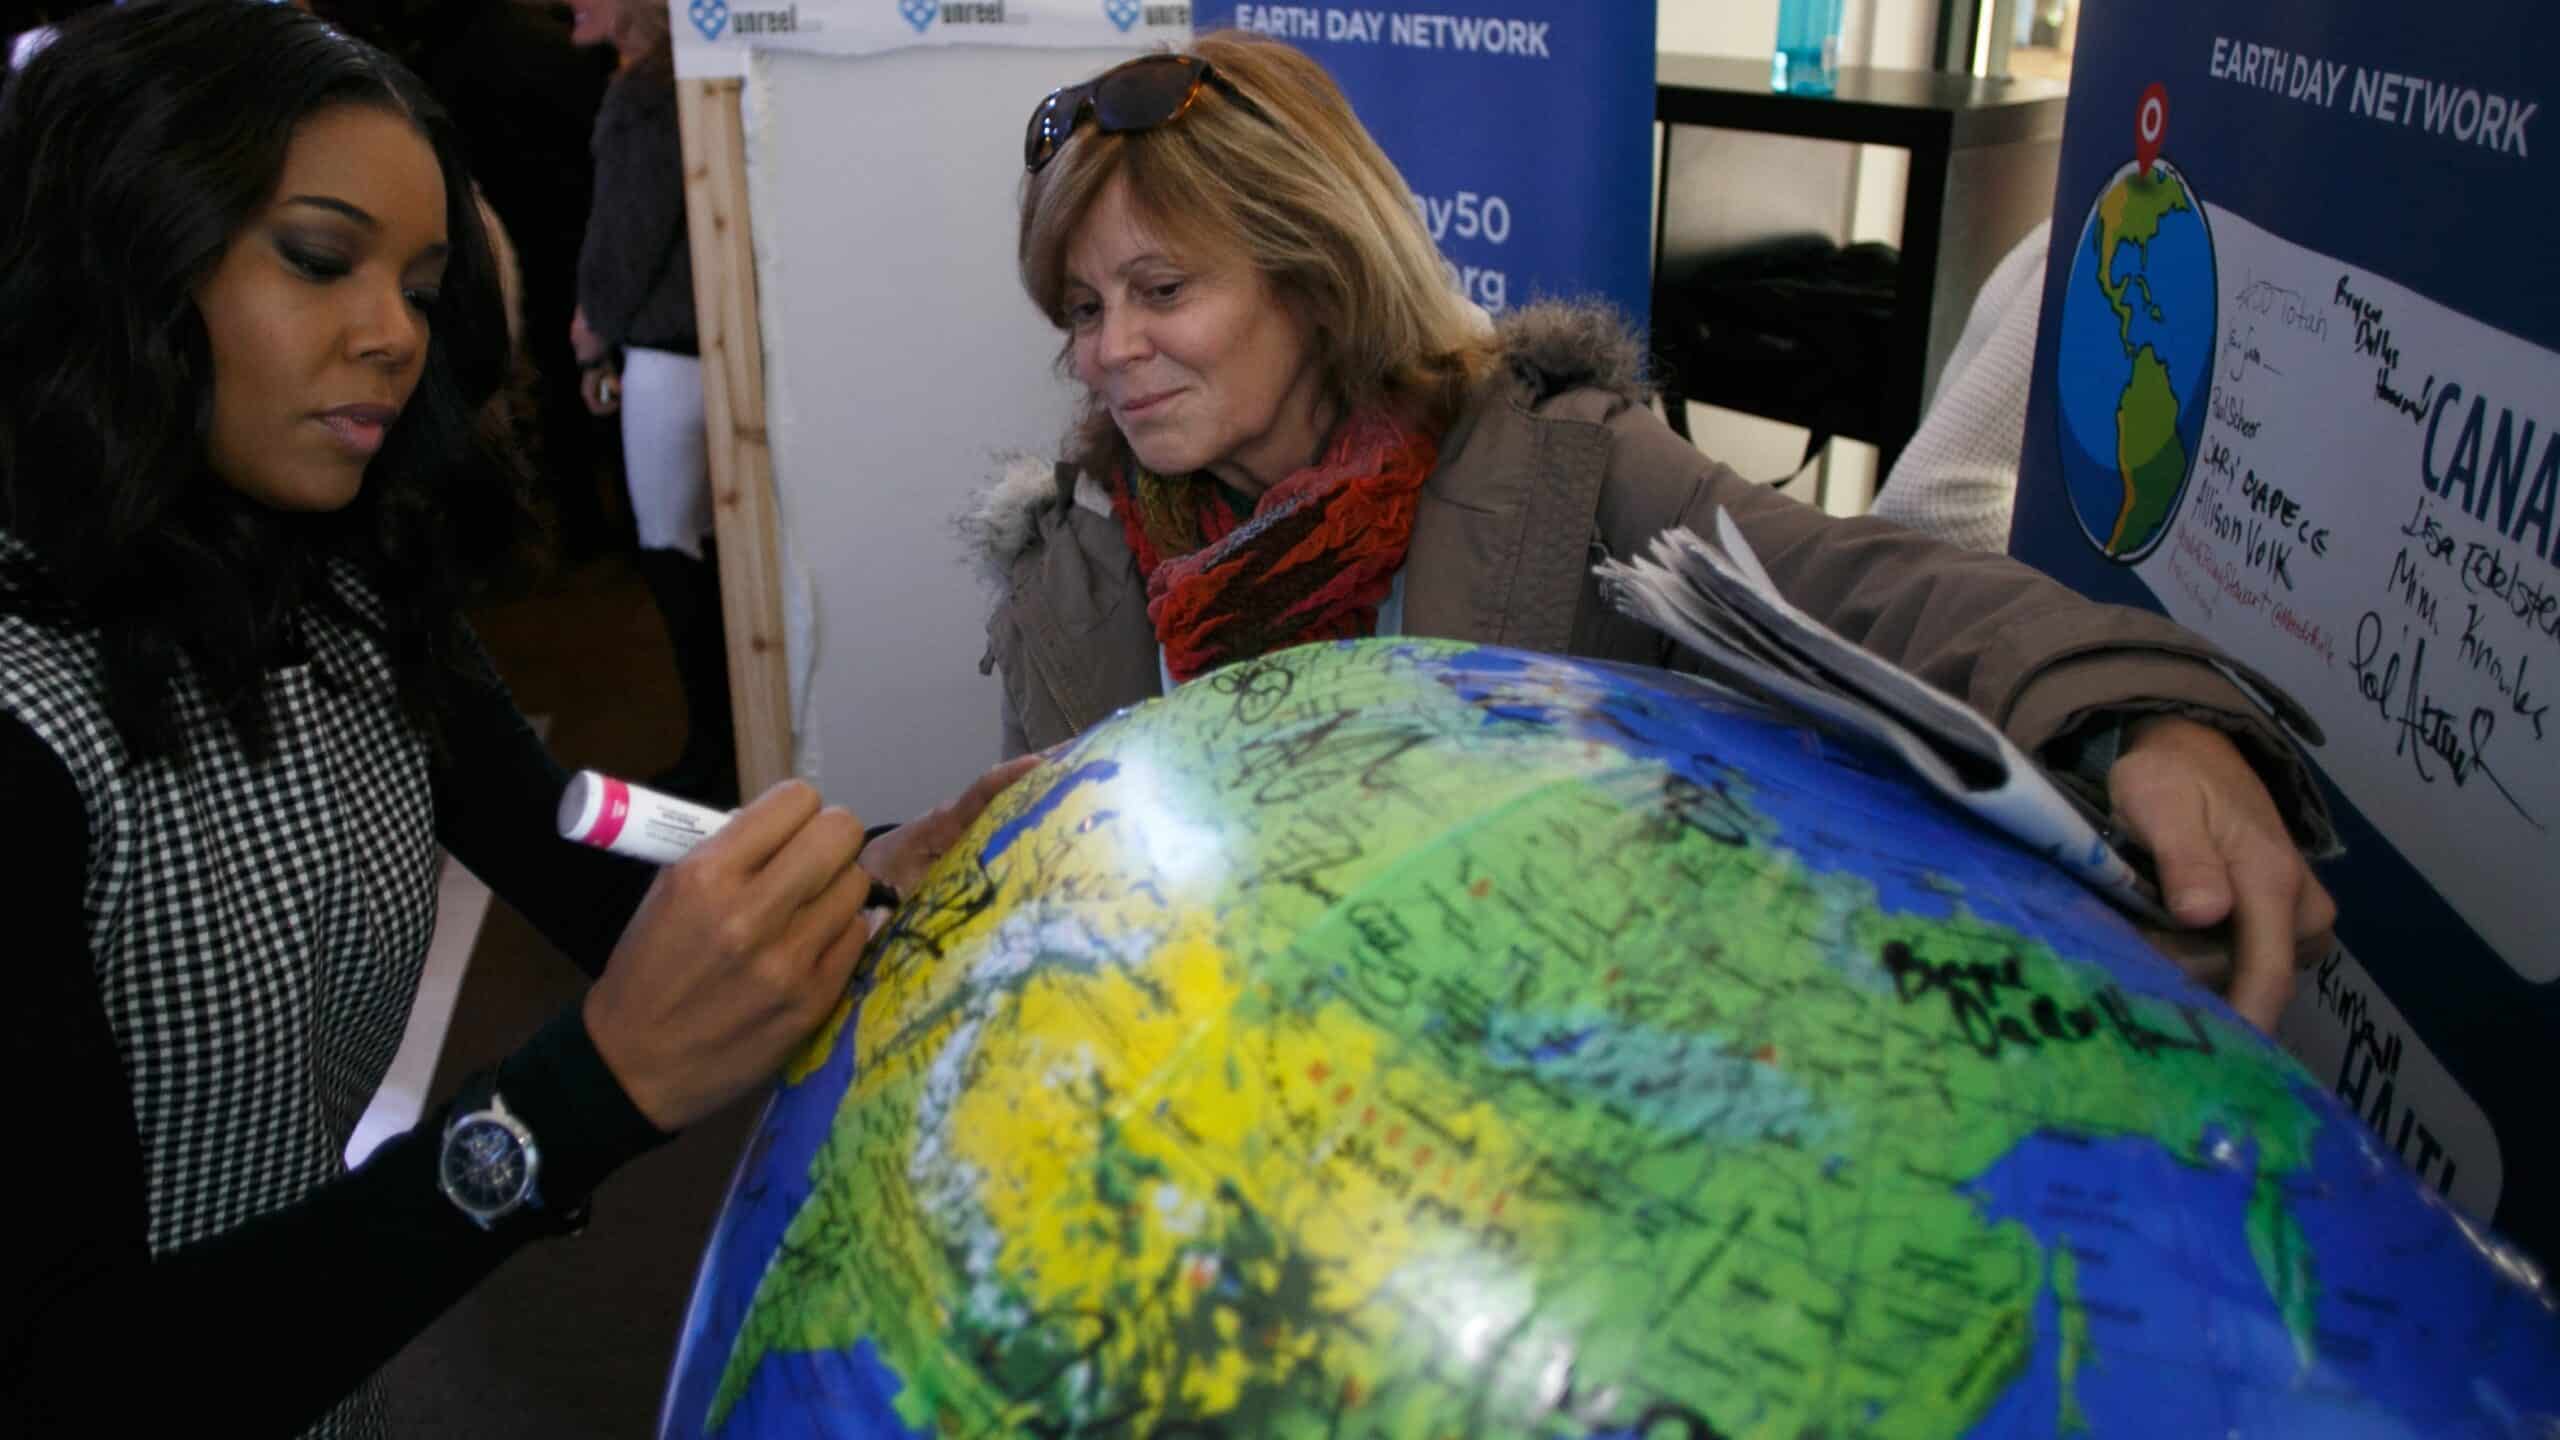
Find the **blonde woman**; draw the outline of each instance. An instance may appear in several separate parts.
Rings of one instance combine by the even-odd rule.
[[[1405,186],[1320,66],[1276,41],[1219,34],[1130,62],[1040,100],[1028,125],[1017,257],[1029,298],[1065,335],[1064,363],[1088,394],[1062,463],[1017,471],[984,498],[975,527],[1006,596],[991,619],[988,665],[1002,674],[1008,749],[1044,749],[1128,704],[1230,663],[1308,641],[1405,632],[1666,666],[1681,659],[1659,635],[1611,611],[1590,572],[1599,554],[1634,554],[1666,526],[1708,527],[1718,507],[1732,514],[1793,601],[1989,716],[2027,751],[2104,792],[2131,833],[2150,847],[2181,922],[2231,926],[2235,1007],[2271,1025],[2293,987],[2295,949],[2328,929],[2335,911],[2296,846],[2331,843],[2325,811],[2285,733],[2224,675],[2207,644],[2158,615],[2091,603],[2002,556],[1961,551],[1873,519],[1837,520],[1746,482],[1683,442],[1647,407],[1636,344],[1599,308],[1536,306],[1488,328],[1448,281]]]

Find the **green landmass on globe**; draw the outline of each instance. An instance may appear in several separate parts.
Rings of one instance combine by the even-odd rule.
[[[2155,167],[2154,173],[2132,170],[2108,190],[2098,204],[2098,283],[2119,322],[2119,337],[2134,368],[2118,406],[2118,466],[2124,482],[2124,500],[2105,548],[2121,554],[2164,525],[2185,480],[2189,458],[2179,436],[2177,397],[2166,366],[2152,346],[2134,344],[2132,292],[2139,287],[2142,302],[2155,322],[2164,318],[2146,274],[2149,247],[2166,215],[2194,208],[2182,179],[2165,167]],[[2120,246],[2130,244],[2141,254],[2141,265],[2119,275],[2115,265]]]
[[[2155,320],[2162,318],[2151,292],[2146,274],[2139,267],[2118,277],[2114,263],[2120,245],[2130,244],[2142,253],[2142,265],[2148,264],[2148,246],[2155,239],[2164,218],[2175,211],[2194,209],[2181,178],[2165,167],[2156,167],[2156,173],[2147,175],[2137,168],[2112,185],[2098,203],[2098,281],[2119,318],[2120,333],[2129,355],[2133,348],[2130,332],[2133,315],[2129,296],[2134,287],[2141,287],[2143,299]]]
[[[2130,928],[2055,871],[1786,724],[1717,706],[1677,681],[1444,642],[1375,641],[1297,650],[1219,672],[1094,730],[1004,797],[876,941],[866,988],[809,1051],[776,1106],[816,1106],[823,1129],[804,1174],[747,1178],[807,1188],[770,1251],[745,1257],[743,1316],[705,1348],[703,1434],[753,1410],[759,1434],[1948,1436],[2034,1410],[2041,1433],[2121,1433],[2127,1385],[2144,1394],[2142,1348],[2199,1343],[2171,1300],[2219,1255],[2232,1333],[2264,1336],[2277,1395],[2370,1358],[2351,1257],[2303,1227],[2313,1190],[2351,1190],[2328,1147],[2356,1144],[2298,1067],[2151,954]],[[880,1393],[874,1420],[819,1424],[776,1367],[854,1355]],[[809,1079],[852,1047],[839,1094]],[[2528,1362],[2560,1351],[2525,1327]]]
[[[2118,464],[2125,481],[2124,503],[2106,548],[2120,554],[2137,538],[2150,535],[2166,522],[2187,473],[2188,457],[2178,433],[2178,405],[2166,365],[2147,343],[2132,355],[2132,377],[2127,384],[2117,411]]]

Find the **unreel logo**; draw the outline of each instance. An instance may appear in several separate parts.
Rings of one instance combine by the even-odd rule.
[[[919,33],[926,31],[939,13],[940,7],[938,0],[898,0],[897,7],[899,14]]]
[[[733,32],[740,35],[798,33],[802,28],[797,3],[783,7],[735,11],[732,21]]]
[[[717,41],[728,19],[729,13],[724,0],[692,0],[688,13],[692,22],[707,41]]]
[[[948,26],[979,25],[1003,25],[1009,22],[1005,0],[940,0],[939,5],[924,5],[924,9],[937,12],[942,23]],[[921,33],[926,22],[915,21],[911,14],[910,19]]]

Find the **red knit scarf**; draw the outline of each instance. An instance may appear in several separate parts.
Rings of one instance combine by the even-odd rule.
[[[1129,462],[1108,488],[1149,592],[1148,610],[1172,677],[1178,684],[1236,659],[1252,658],[1304,643],[1369,635],[1408,548],[1421,485],[1436,464],[1436,440],[1374,410],[1344,423],[1320,460],[1265,491],[1249,517],[1241,517],[1206,477],[1163,478]]]

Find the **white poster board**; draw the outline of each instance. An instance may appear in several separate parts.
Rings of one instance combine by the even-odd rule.
[[[978,672],[990,603],[953,524],[1007,451],[1053,455],[1068,426],[1074,395],[1054,367],[1062,338],[1034,309],[1015,280],[1014,250],[1023,128],[1034,103],[1051,88],[1084,79],[1139,49],[912,48],[857,58],[758,50],[747,83],[749,194],[756,247],[769,428],[781,538],[797,772],[874,823],[910,817],[953,796],[1000,752],[1000,685]]]

